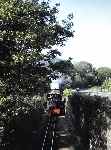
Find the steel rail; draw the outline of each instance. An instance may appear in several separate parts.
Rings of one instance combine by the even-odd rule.
[[[49,117],[49,120],[47,124],[44,136],[41,150],[53,150],[54,148],[54,144],[55,130],[55,118],[53,118]]]

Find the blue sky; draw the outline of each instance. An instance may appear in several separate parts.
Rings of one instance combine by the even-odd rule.
[[[74,16],[73,22],[74,22],[75,37],[71,39],[67,42],[65,47],[62,48],[62,57],[65,58],[71,57],[76,61],[87,61],[91,63],[96,67],[106,66],[111,67],[111,40],[111,0],[52,0],[53,3],[60,2],[60,9],[59,7],[60,12],[58,16],[60,18],[64,18],[69,13],[73,12]]]

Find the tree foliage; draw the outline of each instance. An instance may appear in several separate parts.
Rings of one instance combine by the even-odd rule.
[[[57,61],[53,64],[52,65],[53,72],[54,71],[61,73],[61,75],[70,75],[70,77],[74,67],[71,61],[71,58],[67,59],[69,60],[61,60]]]
[[[96,82],[96,71],[91,63],[85,62],[86,61],[82,61],[77,63],[74,65],[75,70],[74,68],[74,73],[75,77],[74,75],[72,79],[73,80],[72,85],[72,87],[77,87],[84,88],[94,86]]]
[[[111,91],[111,79],[107,79],[103,82],[102,87],[103,89],[107,89],[105,90]]]
[[[53,59],[60,55],[60,51],[54,47],[64,46],[69,37],[73,37],[72,24],[72,15],[68,15],[67,19],[61,22],[59,22],[57,18],[58,16],[58,3],[53,6],[50,5],[50,1],[32,0],[33,1],[27,0],[0,0],[0,119],[1,117],[7,130],[8,124],[13,118],[15,115],[15,118],[19,117],[23,117],[25,113],[31,113],[29,108],[33,109],[36,108],[41,113],[40,109],[38,107],[38,102],[31,100],[36,95],[42,95],[49,90],[49,86],[51,78],[55,78],[55,74],[52,67],[52,63]],[[33,102],[33,108],[31,105]],[[20,114],[22,110],[22,115]]]
[[[103,85],[101,84],[107,79],[111,78],[111,68],[105,67],[101,67],[97,69],[97,74],[99,85]]]
[[[106,133],[107,135],[107,130],[110,126],[111,125],[107,122],[111,119],[110,110],[111,103],[109,99],[104,97],[104,98],[97,96],[92,96],[75,94],[70,98],[71,108],[72,106],[73,119],[73,123],[75,130],[75,132],[74,133],[77,138],[77,140],[79,136],[79,141],[80,142],[76,143],[75,145],[75,149],[86,150],[106,150],[107,148],[107,140]],[[76,145],[77,144],[77,147],[76,149]]]
[[[9,1],[5,0],[1,0],[0,11],[0,71],[1,69],[0,77],[2,81],[6,83],[7,87],[6,90],[7,96],[11,93],[16,94],[14,93],[21,94],[34,94],[43,91],[43,92],[47,90],[49,86],[50,79],[54,76],[53,71],[50,64],[53,58],[55,58],[60,52],[56,49],[52,48],[56,45],[63,46],[68,38],[73,36],[73,33],[71,29],[72,25],[72,21],[71,20],[73,16],[69,15],[67,21],[64,21],[62,25],[57,21],[58,7],[57,3],[54,7],[51,7],[49,2],[43,1],[42,2],[36,1],[11,0]],[[43,52],[46,51],[46,53]]]
[[[59,84],[60,88],[62,91],[66,88],[70,88],[71,86],[72,78],[74,75],[74,66],[71,61],[73,59],[69,57],[67,60],[62,60],[56,61],[53,65],[52,63],[52,68],[55,73],[56,71],[57,76],[61,78],[61,82]]]

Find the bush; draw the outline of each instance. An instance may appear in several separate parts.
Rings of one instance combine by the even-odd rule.
[[[44,133],[44,128],[47,121],[47,117],[43,115],[44,112],[42,108],[42,102],[41,104],[37,102],[36,105],[36,109],[34,106],[27,103],[23,101],[14,101],[10,96],[10,99],[5,101],[0,105],[1,115],[2,120],[4,129],[4,134],[2,140],[1,146],[0,148],[4,150],[21,150],[25,149],[32,150],[32,147],[41,147],[41,139],[40,135],[43,131]]]
[[[108,116],[110,120],[111,116],[111,111],[109,108],[110,105],[111,107],[111,103],[109,99],[107,98],[102,98],[98,96],[92,96],[80,95],[76,94],[71,97],[70,98],[70,102],[72,107],[72,111],[74,116],[73,123],[75,130],[75,135],[80,138],[80,149],[83,150],[103,150],[107,149],[107,143],[106,134],[108,126],[107,120]]]

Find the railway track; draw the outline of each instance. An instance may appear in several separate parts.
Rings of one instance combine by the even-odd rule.
[[[55,131],[56,117],[49,117],[49,118],[46,128],[45,133],[43,139],[42,146],[41,150],[55,150]]]
[[[54,117],[49,117],[49,119],[45,129],[44,135],[43,137],[41,150],[57,150],[61,149],[61,147],[67,148],[69,150],[71,149],[67,147],[70,147],[72,144],[72,136],[71,134],[72,130],[70,131],[71,128],[65,117],[66,116],[56,116],[58,117],[52,116]]]

